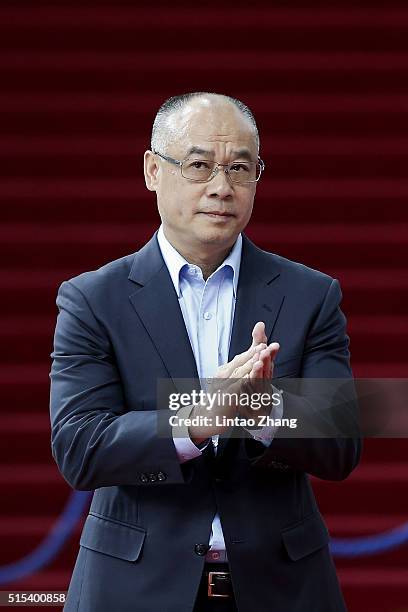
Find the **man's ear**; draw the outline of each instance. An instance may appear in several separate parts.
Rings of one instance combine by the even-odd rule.
[[[152,191],[156,191],[157,187],[157,175],[159,168],[157,163],[157,159],[152,151],[148,150],[144,153],[144,171],[145,183],[148,190]]]

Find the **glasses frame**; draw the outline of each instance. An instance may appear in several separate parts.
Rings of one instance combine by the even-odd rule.
[[[183,163],[189,159],[195,159],[188,156],[182,160],[177,160],[173,158],[160,153],[157,150],[152,152],[157,155],[163,159],[168,162],[179,166],[182,177],[189,181],[199,183],[206,183],[211,181],[218,173],[221,167],[225,168],[224,172],[232,183],[237,184],[250,184],[257,183],[261,177],[262,173],[265,168],[265,164],[262,159],[258,156],[257,162],[250,162],[258,164],[260,168],[260,172],[258,178],[252,181],[235,181],[231,176],[230,171],[230,167],[238,162],[234,162],[229,164],[219,164],[210,160],[196,160],[199,161],[209,161],[216,164],[210,176],[207,180],[198,180],[189,178],[184,176],[182,170]]]

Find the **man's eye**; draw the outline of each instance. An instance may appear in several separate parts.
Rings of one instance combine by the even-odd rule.
[[[231,171],[235,172],[244,173],[249,172],[249,165],[244,163],[234,163],[230,168]]]
[[[208,163],[204,161],[194,160],[188,164],[188,168],[199,169],[197,170],[204,169],[208,169],[209,167]]]

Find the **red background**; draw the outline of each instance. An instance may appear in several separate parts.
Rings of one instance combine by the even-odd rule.
[[[158,106],[169,96],[193,90],[220,91],[243,99],[256,115],[261,135],[261,154],[267,168],[260,184],[248,234],[258,245],[326,272],[340,279],[344,295],[343,308],[348,318],[354,371],[357,376],[390,377],[407,376],[406,340],[408,336],[407,212],[408,104],[408,6],[403,2],[273,2],[198,3],[158,1],[152,3],[62,0],[56,3],[2,0],[0,11],[0,158],[2,210],[0,276],[2,291],[0,310],[2,409],[0,417],[0,478],[3,493],[0,511],[0,566],[21,558],[39,544],[63,508],[70,491],[51,458],[48,407],[50,355],[56,314],[55,295],[62,280],[138,249],[160,224],[153,195],[144,188],[141,157],[149,144],[151,125]],[[345,483],[313,482],[318,500],[333,536],[355,536],[384,531],[408,520],[406,486],[408,471],[405,440],[367,440],[362,464]],[[383,555],[336,563],[350,612],[401,612],[408,610],[407,546]],[[53,564],[7,589],[66,589],[78,548],[80,526]]]

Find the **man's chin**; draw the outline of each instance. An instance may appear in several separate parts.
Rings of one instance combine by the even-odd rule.
[[[235,242],[236,238],[238,237],[239,231],[232,228],[212,228],[204,229],[198,233],[197,237],[200,242],[204,244],[212,244],[227,245]]]

